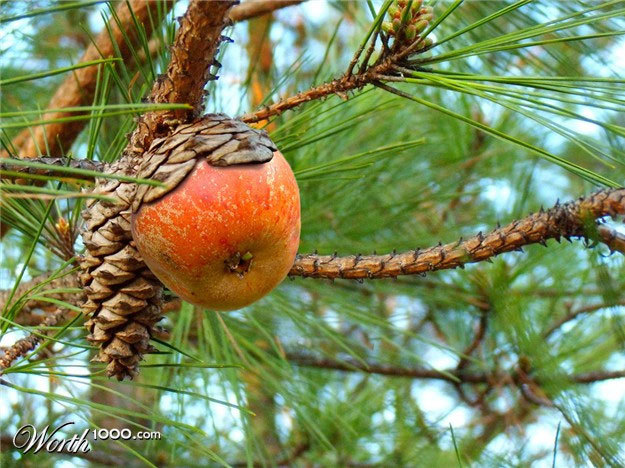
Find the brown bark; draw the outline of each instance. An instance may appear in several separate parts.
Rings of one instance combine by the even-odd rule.
[[[128,149],[136,154],[145,152],[155,138],[165,136],[179,124],[189,122],[201,114],[205,95],[204,86],[211,79],[216,77],[210,73],[211,66],[216,65],[215,59],[220,43],[225,39],[221,34],[224,28],[230,21],[228,14],[235,2],[234,0],[208,1],[194,0],[190,4],[178,30],[171,51],[171,58],[166,74],[160,77],[154,84],[148,100],[154,103],[186,103],[191,105],[192,110],[184,109],[146,113],[140,118],[137,129],[133,132]]]
[[[603,190],[564,204],[559,204],[547,211],[541,211],[497,229],[486,235],[480,233],[464,241],[401,253],[394,253],[385,255],[357,256],[300,255],[296,259],[289,275],[295,276],[321,278],[372,279],[424,273],[431,271],[460,267],[464,264],[488,260],[493,256],[518,249],[526,245],[538,243],[542,244],[548,239],[589,236],[585,229],[589,219],[591,227],[596,227],[593,220],[610,215],[625,214],[625,188]],[[609,240],[618,239],[621,243],[624,238],[617,232],[604,225],[599,225],[596,231],[599,240],[610,246]],[[19,291],[24,291],[46,279],[48,275],[43,275],[20,287]],[[77,284],[76,276],[60,280],[71,287]],[[0,307],[5,305],[9,292],[0,292]],[[39,305],[36,303],[29,303],[24,306],[33,309]]]
[[[306,0],[248,0],[232,9],[232,10],[229,16],[234,23],[270,13],[276,10],[301,3]]]
[[[19,179],[22,174],[24,178],[28,178],[28,175],[38,175],[59,178],[67,178],[93,181],[94,177],[89,175],[69,173],[62,168],[67,168],[78,169],[91,171],[104,172],[109,165],[101,162],[84,159],[76,159],[70,160],[60,157],[56,158],[46,157],[36,158],[30,155],[26,157],[33,160],[31,162],[44,164],[52,166],[58,166],[59,170],[51,169],[43,169],[13,164],[13,161],[19,161],[12,158],[4,158],[0,159],[0,174],[3,179]]]
[[[52,280],[45,286],[44,290],[57,289],[79,288],[80,285],[76,274],[69,274]],[[21,296],[31,289],[45,281],[50,277],[50,274],[43,274],[29,281],[24,282],[20,284],[13,295],[12,303],[14,302]],[[36,309],[55,309],[58,307],[48,302],[34,299],[26,302],[22,307],[20,311],[21,314],[30,314]],[[49,294],[46,296],[73,304],[77,304],[81,302],[83,297],[83,293],[58,293],[54,294]],[[0,293],[0,309],[5,307],[11,295],[12,290],[2,290]]]
[[[377,39],[381,37],[377,31],[371,40],[366,52],[363,57],[364,45],[357,50],[344,75],[339,78],[283,99],[271,105],[240,117],[243,122],[250,123],[260,122],[311,101],[325,98],[332,95],[337,95],[346,100],[349,92],[361,89],[367,85],[390,79],[400,79],[404,71],[397,69],[403,65],[408,66],[407,60],[412,56],[424,52],[432,44],[417,37],[410,40],[395,38],[392,48],[388,48],[388,39],[383,40],[383,50],[374,63],[370,64],[370,59],[376,48]],[[360,60],[358,71],[354,74],[354,68]]]
[[[33,140],[30,129],[25,129],[14,138],[13,144],[19,151],[18,156],[30,158],[49,148],[49,156],[59,156],[69,149],[77,136],[84,127],[86,121],[57,123],[36,127]],[[56,109],[77,106],[91,105],[94,95],[97,76],[97,65],[74,71],[58,88],[47,107]],[[269,13],[275,10],[300,3],[305,0],[251,0],[231,9],[230,19],[235,22],[242,21]],[[94,44],[90,45],[81,58],[81,62],[112,56],[114,52],[114,46],[106,29],[97,36]],[[152,25],[149,20],[148,10],[151,10],[152,17],[156,18],[156,2],[149,0],[131,0],[130,5],[139,23],[144,25],[148,38],[151,34]],[[117,12],[122,28],[128,35],[135,47],[138,43],[133,21],[125,2],[119,2]],[[121,58],[126,62],[133,58],[116,21],[110,20],[115,42],[121,53]],[[63,112],[47,113],[44,118],[48,119],[59,118],[74,114]],[[173,6],[174,1],[168,1],[164,4],[163,15]],[[4,150],[0,150],[0,157],[7,157],[8,153]],[[150,41],[150,47],[158,44]]]
[[[320,85],[305,91],[281,100],[276,103],[249,114],[243,115],[240,119],[244,122],[249,124],[265,120],[308,102],[328,97],[335,94],[347,98],[347,92],[357,90],[378,79],[378,73],[387,72],[390,64],[385,63],[380,66],[374,68],[362,74],[347,76]]]
[[[105,28],[95,39],[95,44],[90,45],[81,58],[81,62],[110,57],[115,54],[115,44],[119,47],[121,58],[126,62],[131,56],[131,50],[124,39],[122,31],[126,33],[135,47],[139,43],[138,37],[132,16],[128,8],[129,4],[139,23],[144,25],[148,38],[152,32],[152,25],[149,18],[157,18],[157,3],[149,0],[132,0],[128,2],[119,2],[116,11],[120,21],[121,29],[113,18],[109,18],[114,42]],[[63,155],[70,147],[78,134],[85,125],[85,121],[54,123],[23,130],[14,140],[14,146],[19,149],[18,157],[32,157],[48,150],[48,155],[54,157]],[[47,107],[51,109],[90,105],[94,97],[98,70],[97,65],[78,69],[68,76],[55,93]],[[63,118],[75,114],[64,112],[46,113],[43,118],[48,119]],[[171,8],[174,2],[169,0],[163,4],[165,12]],[[0,156],[6,158],[7,152],[1,151]],[[31,130],[34,134],[34,138],[31,137]]]
[[[334,255],[299,255],[289,275],[294,276],[335,279],[355,279],[392,278],[401,275],[423,274],[432,271],[462,267],[466,264],[488,260],[492,257],[502,253],[520,249],[524,246],[538,243],[545,244],[546,240],[575,237],[589,238],[593,236],[592,229],[599,236],[593,220],[606,216],[625,215],[625,188],[600,191],[586,197],[536,213],[485,234],[480,233],[466,240],[428,248],[399,253],[367,256],[353,255],[342,257]]]
[[[15,360],[24,356],[31,351],[44,339],[42,335],[45,335],[46,331],[44,330],[39,330],[37,334],[32,333],[25,338],[19,340],[5,350],[0,360],[0,376],[4,370],[10,367]],[[51,314],[49,314],[41,325],[44,327],[54,326],[64,317],[64,311],[57,309]]]
[[[441,370],[431,369],[420,367],[409,367],[368,362],[351,358],[341,360],[317,356],[294,353],[286,353],[286,360],[298,366],[347,372],[361,372],[392,377],[409,378],[431,380],[440,380],[455,384],[461,383],[472,384],[484,384],[495,385],[499,383],[511,383],[516,385],[515,380],[517,380],[515,373],[508,373],[502,372],[493,374],[486,372],[474,372],[457,368]],[[584,384],[616,379],[625,378],[625,370],[618,371],[595,371],[570,375],[566,377],[570,382]]]

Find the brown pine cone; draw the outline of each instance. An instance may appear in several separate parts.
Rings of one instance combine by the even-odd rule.
[[[144,354],[153,350],[149,343],[155,325],[161,318],[163,286],[147,267],[135,247],[130,228],[132,212],[137,210],[143,202],[152,202],[176,187],[191,172],[199,158],[206,158],[210,164],[218,166],[268,162],[277,149],[264,131],[252,129],[245,124],[221,114],[209,114],[188,124],[180,125],[167,137],[155,140],[143,157],[126,155],[106,170],[108,174],[126,175],[161,181],[166,187],[143,185],[110,179],[96,179],[95,192],[117,198],[117,203],[91,199],[83,213],[85,224],[82,236],[86,251],[80,262],[82,269],[80,277],[87,297],[82,309],[90,317],[85,324],[90,333],[86,339],[100,345],[100,351],[94,360],[107,363],[107,376],[114,376],[119,380],[136,375],[138,364]]]

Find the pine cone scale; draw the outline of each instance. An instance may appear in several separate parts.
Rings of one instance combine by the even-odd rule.
[[[158,199],[177,187],[195,167],[202,157],[212,165],[226,166],[234,164],[262,163],[270,160],[277,149],[264,131],[252,129],[242,122],[231,119],[222,114],[211,114],[193,122],[179,126],[170,136],[154,140],[148,151],[140,158],[133,154],[125,155],[108,169],[109,174],[126,175],[163,182],[164,186],[131,183],[107,178],[97,179],[96,193],[113,198],[115,202],[104,200],[90,200],[83,215],[85,226],[82,236],[86,251],[80,262],[82,270],[80,276],[87,298],[82,311],[90,317],[85,324],[89,332],[87,340],[100,345],[100,351],[94,361],[107,363],[106,374],[122,379],[136,375],[138,364],[144,354],[153,350],[149,343],[156,323],[162,318],[162,284],[146,266],[132,239],[131,226],[132,215],[141,205]]]

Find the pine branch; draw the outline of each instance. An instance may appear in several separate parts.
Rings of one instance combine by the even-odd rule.
[[[402,24],[397,31],[393,33],[395,37],[392,47],[388,47],[388,37],[376,27],[365,56],[361,58],[365,48],[365,43],[358,49],[342,77],[326,83],[316,86],[292,96],[283,99],[271,105],[240,117],[243,122],[250,123],[260,122],[311,101],[325,98],[331,95],[337,95],[346,100],[349,92],[364,88],[366,85],[403,76],[400,70],[409,67],[408,59],[413,56],[424,52],[433,46],[431,40],[417,35],[428,25],[427,21],[432,19],[432,8],[426,7],[415,14],[414,21],[421,19],[420,25],[424,28],[406,35],[406,30],[415,26]],[[375,49],[378,37],[382,40],[383,48],[375,62],[370,65],[369,61]],[[362,61],[357,73],[353,73],[354,68],[358,61]]]
[[[617,251],[625,255],[625,235],[619,232],[604,225],[600,225],[597,227],[599,239],[609,247],[611,251]]]
[[[306,277],[334,279],[338,278],[359,280],[379,278],[392,278],[402,275],[423,274],[432,271],[462,267],[466,264],[489,260],[493,257],[502,253],[520,249],[524,246],[539,243],[546,246],[546,240],[553,239],[579,237],[587,239],[602,234],[596,228],[593,221],[606,216],[625,215],[625,188],[602,190],[591,195],[562,205],[558,204],[549,210],[536,213],[497,229],[488,234],[479,233],[475,236],[463,241],[400,253],[367,256],[353,255],[342,257],[334,255],[298,255],[289,275]],[[621,235],[615,233],[609,235],[620,239]]]
[[[28,175],[34,175],[55,178],[69,178],[90,181],[94,181],[94,176],[82,174],[70,174],[62,168],[71,168],[99,172],[104,172],[109,165],[99,161],[95,161],[84,159],[69,159],[62,157],[43,157],[37,158],[29,156],[25,156],[31,163],[42,164],[60,167],[57,169],[48,168],[44,169],[30,166],[16,165],[16,158],[0,158],[0,175],[4,179],[19,179],[22,175],[27,178]]]
[[[45,286],[47,290],[58,289],[73,289],[81,287],[78,278],[77,274],[69,273],[61,276],[58,272],[42,274],[41,275],[20,284],[13,295],[14,298],[19,298],[30,290],[35,288],[42,283],[49,280],[50,276],[54,273],[58,277],[48,282]],[[29,314],[36,309],[45,309],[50,308],[52,304],[43,300],[35,299],[31,299],[22,306],[20,312],[24,314]],[[81,303],[84,298],[82,293],[68,293],[65,292],[61,293],[49,294],[49,297],[76,305]],[[9,289],[0,291],[0,310],[4,310],[13,290]]]
[[[586,314],[611,307],[625,306],[625,300],[621,300],[613,303],[604,303],[592,304],[572,310],[554,323],[542,334],[546,339],[550,336],[563,325],[575,319],[581,315]]]
[[[131,48],[124,39],[125,33],[134,47],[139,45],[139,39],[133,18],[128,7],[129,5],[137,21],[144,26],[147,36],[151,36],[153,23],[149,19],[158,17],[157,2],[145,0],[131,0],[117,3],[116,14],[119,19],[119,26],[113,17],[109,18],[113,41],[107,29],[103,29],[81,57],[80,62],[90,61],[113,56],[117,47],[120,52],[122,60],[127,61],[132,57]],[[18,156],[22,158],[31,157],[45,150],[52,157],[61,156],[69,149],[87,121],[69,121],[71,122],[53,123],[34,128],[25,128],[13,141],[13,146],[19,150]],[[58,109],[89,105],[93,102],[98,73],[97,65],[74,70],[63,82],[56,91],[48,105],[47,109]],[[77,114],[64,112],[56,112],[43,115],[46,120],[64,118]],[[163,16],[173,5],[174,1],[168,0],[163,5]],[[8,157],[7,151],[1,150],[0,157]]]
[[[133,132],[127,149],[135,153],[142,154],[155,138],[164,136],[174,127],[181,123],[189,121],[201,114],[203,100],[205,96],[204,87],[209,80],[217,78],[209,72],[212,65],[220,66],[215,59],[220,43],[228,38],[221,35],[224,28],[231,23],[229,16],[230,9],[236,4],[238,0],[209,1],[192,0],[180,23],[171,51],[171,58],[166,74],[157,79],[148,98],[149,103],[186,103],[192,106],[191,110],[185,109],[145,113],[139,120],[137,129]]]
[[[344,99],[348,98],[348,92],[360,89],[379,80],[381,75],[392,73],[394,56],[385,61],[362,72],[357,74],[346,74],[340,78],[334,80],[320,85],[281,100],[276,103],[240,117],[242,121],[249,124],[265,120],[271,117],[282,114],[284,112],[295,108],[305,103],[316,100],[325,98],[332,95],[338,95]]]
[[[42,329],[35,333],[30,334],[28,337],[21,339],[8,348],[0,359],[0,376],[3,371],[11,366],[12,362],[31,351],[42,341],[46,331]],[[65,310],[57,309],[53,313],[48,315],[42,323],[42,327],[48,327],[56,325],[63,318]]]
[[[249,0],[232,8],[229,16],[232,22],[235,23],[263,16],[283,8],[301,3],[306,0]],[[153,38],[148,43],[148,50],[151,56],[155,56],[159,50],[163,47],[160,38]],[[137,55],[140,63],[144,62],[147,57],[145,50],[141,49]]]
[[[538,212],[499,228],[486,235],[481,233],[463,241],[400,253],[367,256],[353,255],[343,257],[313,254],[297,256],[289,276],[336,279],[337,278],[362,280],[367,279],[394,278],[400,275],[412,275],[447,269],[462,268],[465,264],[486,261],[499,254],[520,249],[524,246],[538,243],[544,245],[548,239],[554,239],[578,237],[600,241],[611,247],[616,241],[621,242],[625,241],[624,235],[604,225],[596,225],[594,221],[606,216],[625,215],[625,188],[603,190],[564,204],[558,204],[549,210]],[[48,275],[43,275],[20,287],[24,291],[47,279]],[[61,279],[72,287],[78,284],[78,279],[69,276]],[[0,307],[6,303],[5,292],[0,292]],[[25,306],[30,310],[37,307],[37,303]],[[80,303],[79,297],[69,302],[76,304]]]
[[[229,16],[233,22],[237,22],[246,20],[273,12],[273,11],[304,2],[306,0],[248,0],[232,9]]]
[[[127,6],[130,6],[139,24],[143,24],[147,37],[151,35],[153,26],[158,26],[150,21],[150,17],[157,18],[157,5],[155,1],[139,0],[131,0],[127,2],[120,2],[115,12],[119,19],[119,26],[113,17],[109,18],[114,43],[105,27],[81,57],[80,62],[85,62],[113,56],[117,47],[124,62],[129,64],[133,59],[131,49],[124,39],[123,32],[127,35],[133,47],[139,46],[139,41],[133,19]],[[13,141],[13,146],[19,150],[18,156],[22,158],[33,157],[46,149],[52,157],[62,155],[69,149],[86,123],[85,119],[80,121],[62,122],[40,126],[35,129],[24,129]],[[77,69],[61,84],[48,104],[47,109],[58,109],[90,105],[93,101],[98,73],[98,66]],[[260,0],[247,2],[233,8],[230,13],[230,19],[234,22],[244,21],[251,18],[269,13],[272,11],[300,3],[305,0]],[[44,119],[57,119],[75,115],[75,113],[57,112],[45,114]],[[163,3],[162,14],[164,18],[175,2],[169,0]],[[0,150],[0,158],[8,157],[7,150]]]
[[[472,384],[487,384],[491,385],[495,382],[515,383],[518,379],[516,371],[512,373],[502,373],[474,372],[455,368],[443,370],[430,369],[421,367],[406,367],[369,362],[348,358],[339,360],[323,357],[291,352],[286,352],[285,357],[288,362],[297,366],[340,371],[345,372],[361,372],[392,377],[408,378],[430,380],[440,380],[455,384],[459,383]],[[625,378],[625,370],[619,371],[597,371],[567,375],[567,379],[573,383],[587,384],[609,380]]]

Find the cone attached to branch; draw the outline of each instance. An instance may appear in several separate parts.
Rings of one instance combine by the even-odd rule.
[[[107,374],[120,380],[137,374],[137,366],[143,355],[153,349],[149,343],[156,323],[161,319],[163,285],[145,264],[132,237],[131,226],[133,211],[137,211],[144,204],[150,204],[174,190],[202,160],[212,166],[229,166],[243,164],[262,164],[271,161],[276,147],[264,131],[252,129],[243,123],[221,114],[210,114],[193,122],[179,126],[170,136],[155,140],[143,157],[127,154],[105,172],[110,174],[135,176],[160,181],[165,186],[143,185],[111,179],[97,178],[95,192],[115,198],[116,202],[90,199],[83,213],[85,223],[82,237],[87,251],[81,259],[81,280],[87,297],[82,311],[89,316],[86,326],[89,331],[88,340],[101,346],[95,361],[107,363]]]
[[[82,238],[87,251],[80,261],[82,269],[80,276],[87,298],[82,307],[84,313],[90,317],[85,324],[90,333],[86,339],[99,345],[100,349],[95,361],[107,363],[107,374],[122,379],[127,376],[133,377],[142,355],[152,349],[149,343],[153,327],[160,318],[162,303],[162,286],[145,265],[134,245],[130,231],[131,205],[137,192],[137,184],[110,179],[97,179],[95,191],[115,198],[116,202],[90,200],[82,214],[85,222]],[[107,173],[118,175],[134,175],[138,168],[138,160],[123,158],[108,169]]]

